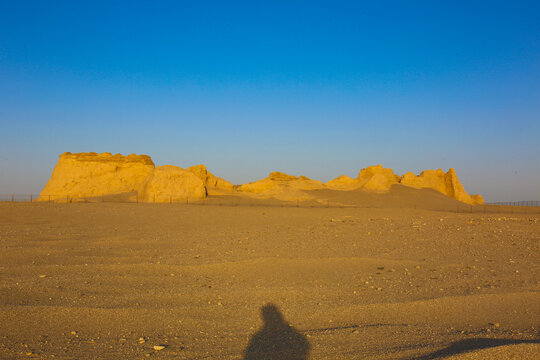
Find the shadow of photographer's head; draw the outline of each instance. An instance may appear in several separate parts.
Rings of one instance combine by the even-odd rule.
[[[261,329],[251,337],[248,346],[245,351],[244,360],[252,360],[256,359],[263,360],[269,359],[294,360],[306,360],[310,346],[305,336],[288,324],[277,306],[273,304],[266,304],[261,309],[261,315],[264,323]]]

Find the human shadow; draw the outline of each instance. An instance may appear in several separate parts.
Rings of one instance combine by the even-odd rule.
[[[252,336],[244,353],[244,360],[306,360],[309,352],[310,346],[305,336],[300,333],[287,323],[276,305],[272,304],[267,304],[261,308],[261,313],[264,323],[262,328]]]
[[[512,345],[528,343],[532,343],[536,344],[540,343],[540,340],[528,340],[506,339],[475,338],[477,339],[467,339],[454,342],[445,348],[422,356],[414,358],[410,360],[433,360],[451,356],[476,350],[486,349],[489,348],[506,345]]]

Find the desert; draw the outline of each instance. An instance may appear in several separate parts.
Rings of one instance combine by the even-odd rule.
[[[272,180],[270,196],[246,195],[198,167],[198,174],[179,168],[170,169],[175,176],[162,178],[197,189],[210,182],[213,192],[200,192],[199,202],[138,202],[98,201],[0,203],[1,282],[0,287],[0,352],[2,359],[134,359],[139,358],[182,359],[536,359],[540,353],[538,330],[540,314],[539,251],[540,218],[537,208],[465,204],[437,190],[407,186],[396,182],[384,192],[369,189],[335,190],[309,179],[274,172],[259,188],[266,188]],[[123,190],[132,191],[135,185],[125,180]],[[293,195],[287,201],[279,194]]]
[[[0,1],[0,360],[492,360],[539,360],[540,352],[540,1],[221,1],[118,1]]]

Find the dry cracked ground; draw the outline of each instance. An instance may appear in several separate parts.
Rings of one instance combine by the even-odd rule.
[[[462,359],[495,358],[538,359],[540,355],[539,327],[540,323],[540,213],[510,214],[457,213],[403,208],[314,208],[267,206],[192,206],[177,204],[48,204],[0,203],[0,359],[375,359]]]

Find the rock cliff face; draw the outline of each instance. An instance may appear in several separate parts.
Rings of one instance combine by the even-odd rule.
[[[119,154],[115,155],[108,153],[82,153],[74,154],[67,152],[61,155],[50,179],[41,193],[39,200],[48,200],[50,195],[53,200],[63,199],[67,196],[74,199],[81,199],[101,196],[105,194],[118,194],[136,191],[139,186],[153,170],[155,166],[150,157],[145,155],[133,155],[123,156]]]
[[[436,170],[428,170],[424,171],[418,176],[410,172],[407,173],[401,177],[400,182],[401,184],[417,188],[429,188],[434,189],[448,196],[469,204],[476,204],[483,203],[483,199],[479,196],[471,197],[465,190],[458,178],[453,167],[446,173],[440,169]]]
[[[202,199],[206,198],[207,193],[204,182],[196,175],[192,172],[176,166],[168,165],[156,167],[152,173],[148,176],[138,189],[139,200],[145,202],[154,202],[158,203],[175,202],[188,200]]]
[[[204,165],[197,165],[188,168],[187,170],[193,173],[200,178],[203,182],[206,188],[208,195],[217,195],[222,194],[228,192],[233,192],[234,188],[233,184],[219,177],[217,177],[210,173]]]
[[[361,189],[379,192],[383,192],[388,191],[393,184],[401,183],[400,184],[416,188],[428,188],[436,190],[446,195],[455,199],[472,205],[477,204],[483,204],[484,201],[481,195],[469,195],[460,182],[453,167],[446,173],[441,170],[425,170],[418,177],[410,171],[401,177],[393,173],[392,169],[383,168],[381,164],[362,169],[356,179],[343,175],[324,184],[328,188],[336,190],[348,190]]]
[[[204,199],[208,193],[213,194],[222,191],[233,191],[233,185],[207,171],[204,165],[193,166],[187,170],[179,167],[168,165],[156,168],[150,157],[146,155],[133,155],[124,156],[120,154],[113,155],[109,153],[81,153],[73,154],[68,152],[61,155],[50,179],[37,200],[44,201],[83,201],[98,197],[116,195],[127,195],[120,199],[133,201],[152,202],[186,201],[184,199]]]
[[[345,191],[358,189],[377,192],[387,192],[395,183],[417,188],[429,188],[468,204],[484,204],[482,196],[467,194],[453,168],[444,173],[441,169],[424,171],[418,176],[410,172],[400,177],[391,170],[380,165],[363,168],[355,179],[343,175],[324,184],[319,181],[302,176],[298,177],[279,172],[271,172],[267,178],[235,187],[229,182],[210,173],[204,165],[197,165],[185,169],[170,165],[156,167],[149,156],[132,154],[127,156],[108,153],[83,153],[73,154],[68,152],[61,155],[50,179],[41,193],[39,200],[49,200],[49,195],[53,201],[79,201],[107,195],[128,194],[131,200],[137,199],[144,202],[164,202],[203,199],[210,195],[225,195],[235,193],[243,193],[250,196],[283,200],[300,200],[312,198],[308,190],[328,189]]]

